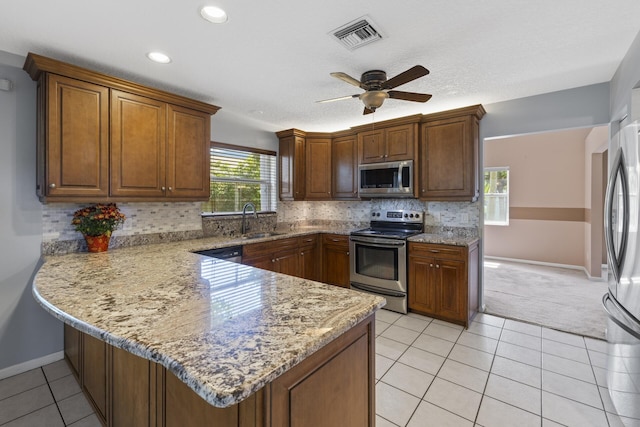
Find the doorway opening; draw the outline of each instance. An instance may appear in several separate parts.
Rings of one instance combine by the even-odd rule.
[[[551,328],[603,339],[606,317],[600,305],[601,296],[606,292],[606,255],[603,232],[603,211],[607,174],[608,126],[592,127],[486,139],[483,143],[485,175],[488,179],[485,186],[483,234],[484,246],[484,311],[488,313],[542,325]],[[508,184],[502,181],[508,176]]]

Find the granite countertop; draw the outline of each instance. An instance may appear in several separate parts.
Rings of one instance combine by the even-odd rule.
[[[453,233],[445,233],[424,233],[408,238],[408,241],[413,242],[451,245],[460,246],[469,246],[479,241],[478,236],[461,235]]]
[[[241,401],[385,305],[383,298],[320,283],[197,255],[189,251],[304,235],[327,230],[309,229],[261,239],[211,238],[124,248],[96,254],[81,253],[46,257],[33,282],[33,294],[41,305],[54,316],[75,328],[117,347],[161,364],[183,381],[206,401],[217,407],[227,407]]]

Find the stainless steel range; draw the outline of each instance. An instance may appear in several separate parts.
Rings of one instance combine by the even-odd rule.
[[[423,232],[423,212],[404,210],[380,210],[373,211],[369,228],[352,232],[350,236],[350,276],[351,288],[357,290],[381,296],[387,299],[386,309],[407,314],[407,238]]]

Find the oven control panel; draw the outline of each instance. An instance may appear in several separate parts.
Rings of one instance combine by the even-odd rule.
[[[371,220],[374,221],[394,222],[415,223],[421,223],[423,220],[424,213],[420,211],[404,210],[373,210],[371,216]]]

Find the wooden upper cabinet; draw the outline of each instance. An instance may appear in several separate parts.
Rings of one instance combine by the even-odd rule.
[[[166,178],[167,196],[171,198],[196,198],[205,200],[210,197],[210,114],[200,112],[169,104],[168,111],[167,174]]]
[[[331,175],[332,171],[331,166],[331,138],[307,138],[306,143],[306,166],[305,170],[306,178],[306,194],[305,199],[310,200],[324,200],[331,199]]]
[[[419,198],[427,200],[454,201],[476,201],[479,196],[478,162],[479,122],[485,112],[481,105],[426,116],[421,128],[419,175]]]
[[[295,129],[276,133],[280,139],[279,146],[279,153],[278,157],[279,163],[279,184],[280,200],[303,200],[305,196],[305,168],[306,164],[305,149],[305,140],[304,133]]]
[[[165,194],[166,152],[166,104],[152,99],[119,91],[113,89],[111,104],[111,194],[118,196],[153,197],[163,198]]]
[[[417,124],[413,123],[406,124],[382,128],[376,130],[366,131],[358,133],[358,143],[360,147],[360,163],[374,163],[392,161],[413,160],[415,156],[415,152],[417,131]]]
[[[333,138],[331,150],[332,159],[331,163],[332,167],[332,193],[333,199],[358,199],[358,159],[357,140],[355,135]]]
[[[33,80],[38,81],[38,140],[37,193],[41,201],[74,202],[205,200],[209,198],[209,170],[210,116],[220,108],[215,106],[37,55],[29,52],[23,68]]]
[[[361,154],[360,159],[360,163],[375,163],[384,161],[385,150],[384,135],[384,130],[379,129],[370,131],[362,132],[358,134],[358,144],[360,147]]]
[[[109,89],[103,86],[76,80],[53,74],[48,74],[41,79],[38,86],[38,115],[41,120],[38,127],[38,180],[37,195],[42,198],[66,197],[72,195],[84,197],[107,197],[109,190]]]

